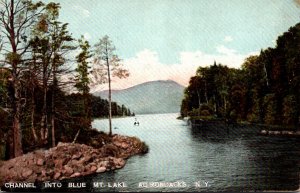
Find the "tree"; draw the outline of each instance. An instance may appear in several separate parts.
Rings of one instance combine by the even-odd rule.
[[[83,94],[88,94],[90,89],[89,88],[89,83],[90,83],[88,75],[89,75],[89,73],[88,68],[89,70],[88,62],[87,60],[92,56],[89,50],[90,48],[90,46],[87,40],[85,40],[83,36],[80,37],[82,38],[78,40],[81,51],[76,57],[78,65],[76,69],[76,71],[78,74],[76,77],[76,82],[75,86],[78,90],[80,92]]]
[[[90,46],[87,40],[84,39],[84,36],[81,36],[81,37],[78,41],[81,51],[76,57],[78,65],[76,69],[74,70],[76,71],[78,75],[77,75],[75,80],[76,82],[75,86],[80,93],[82,93],[83,96],[84,114],[86,121],[89,125],[85,125],[84,127],[86,127],[90,128],[91,126],[91,111],[90,102],[89,89],[90,91],[89,85],[90,81],[89,80],[89,68],[88,63],[89,65],[88,59],[92,56],[89,50]],[[79,128],[78,132],[79,134],[80,130]]]
[[[39,65],[40,76],[43,93],[43,102],[40,134],[42,143],[46,144],[48,141],[48,109],[47,104],[48,98],[47,94],[49,90],[49,86],[51,85],[52,92],[51,93],[51,125],[52,145],[55,146],[55,94],[59,87],[59,80],[58,78],[59,74],[63,74],[67,70],[59,68],[65,63],[65,57],[66,53],[76,48],[71,45],[73,39],[67,29],[68,24],[59,22],[58,20],[60,5],[57,3],[50,3],[45,6],[45,12],[39,16],[37,24],[32,32],[32,37],[30,43],[35,64]]]
[[[111,123],[112,116],[112,112],[111,91],[111,81],[112,77],[124,78],[128,78],[129,74],[128,70],[122,68],[121,60],[119,58],[114,52],[115,52],[115,48],[108,36],[106,34],[95,46],[95,56],[94,60],[95,66],[92,71],[92,73],[95,78],[96,82],[100,81],[100,83],[108,83],[109,91],[109,97],[108,95],[109,103],[109,135],[112,135],[112,121]]]
[[[20,121],[21,107],[21,95],[20,90],[21,86],[20,81],[20,75],[22,71],[22,64],[25,58],[24,57],[28,48],[27,36],[27,32],[36,21],[42,10],[40,9],[43,4],[41,2],[33,3],[29,0],[26,1],[22,0],[1,0],[0,22],[1,32],[4,36],[6,40],[6,45],[4,45],[6,54],[6,62],[12,72],[12,85],[14,93],[12,98],[13,116],[13,128],[12,126],[14,152],[10,152],[10,157],[15,157],[19,156],[23,154],[22,146],[21,131]]]

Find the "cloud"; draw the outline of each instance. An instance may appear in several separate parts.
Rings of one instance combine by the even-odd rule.
[[[126,79],[117,80],[117,79],[112,82],[112,89],[122,89],[126,88],[149,81],[162,80],[173,80],[184,86],[187,86],[189,81],[190,77],[195,75],[197,68],[200,66],[204,67],[212,65],[215,61],[229,67],[235,68],[239,68],[244,61],[244,59],[251,55],[255,55],[259,52],[253,52],[246,54],[239,54],[236,50],[230,49],[222,45],[221,45],[216,48],[217,54],[210,54],[200,51],[188,52],[186,51],[179,53],[179,62],[174,64],[164,64],[160,62],[157,52],[150,50],[146,49],[138,53],[134,57],[127,59],[123,61],[124,65],[130,72],[130,76]],[[107,84],[106,86],[101,85],[101,90],[107,88]],[[96,90],[100,90],[100,87],[91,90],[92,92]]]
[[[221,54],[229,55],[233,55],[236,54],[236,50],[228,48],[223,45],[220,45],[216,47],[217,52]]]
[[[233,41],[233,38],[230,36],[225,36],[223,41],[225,42],[229,42]]]
[[[82,15],[82,16],[88,18],[86,17],[90,17],[90,11],[88,11],[88,10],[81,7],[82,6],[75,5],[74,7],[73,5],[73,10],[74,10],[78,13]]]

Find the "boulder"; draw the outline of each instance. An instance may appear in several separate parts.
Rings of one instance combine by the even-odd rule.
[[[41,172],[41,176],[44,176],[42,177],[46,176],[46,170],[42,169]]]
[[[82,154],[80,152],[78,153],[73,155],[71,159],[72,159],[75,160],[73,159],[79,160],[77,159],[81,158]]]
[[[22,177],[27,178],[31,175],[32,175],[33,171],[34,170],[28,169],[24,170],[22,173]]]
[[[78,177],[82,175],[78,172],[76,172],[69,177],[73,178],[71,177]]]
[[[31,182],[40,181],[61,180],[66,178],[83,176],[95,173],[100,173],[111,170],[121,168],[125,165],[125,159],[134,154],[139,153],[139,149],[134,147],[133,144],[140,145],[133,142],[139,142],[134,138],[115,135],[112,140],[104,140],[106,144],[102,148],[102,144],[99,148],[95,148],[82,144],[60,143],[55,147],[48,150],[41,149],[7,161],[2,162],[0,165],[0,183],[14,181],[18,182],[27,180]],[[118,157],[122,154],[122,158]]]
[[[267,133],[267,131],[266,130],[262,130],[261,133],[262,134],[266,135]]]
[[[99,167],[96,171],[96,173],[102,173],[106,171],[106,168],[104,167]]]
[[[124,165],[125,163],[125,161],[121,158],[118,158],[114,159],[115,166],[116,165]]]
[[[127,149],[129,146],[129,144],[125,142],[123,142],[121,146],[123,149]]]
[[[279,131],[274,131],[274,135],[280,135],[282,133]]]
[[[61,173],[60,172],[56,172],[53,178],[55,180],[57,180],[61,175]]]
[[[55,167],[62,167],[63,161],[62,159],[55,159],[54,161]]]
[[[90,169],[91,172],[93,172],[97,171],[97,167],[93,165]]]
[[[44,164],[45,161],[43,159],[39,158],[38,160],[37,158],[37,163],[35,163],[39,166],[45,165]]]
[[[89,162],[92,158],[92,156],[90,155],[86,155],[84,158],[84,162]]]
[[[74,173],[74,171],[70,166],[66,165],[64,166],[65,172],[66,175],[70,175]]]

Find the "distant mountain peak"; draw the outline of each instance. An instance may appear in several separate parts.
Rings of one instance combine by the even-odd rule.
[[[156,113],[174,113],[180,111],[180,107],[181,101],[183,97],[184,86],[183,86],[172,80],[156,80],[142,83],[122,90],[112,90],[112,100],[120,104],[124,104],[127,107],[133,112],[137,114]],[[108,94],[108,90],[92,93],[95,95],[107,99]]]

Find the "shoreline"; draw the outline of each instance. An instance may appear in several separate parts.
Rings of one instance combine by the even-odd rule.
[[[57,181],[90,175],[98,173],[102,173],[123,168],[126,164],[126,160],[132,156],[140,154],[144,154],[148,152],[148,148],[146,144],[135,137],[124,136],[115,134],[111,138],[111,143],[105,144],[100,148],[96,148],[84,144],[72,143],[65,143],[59,142],[57,146],[46,150],[37,150],[9,160],[0,162],[0,184],[1,190],[5,190],[4,184],[7,183],[19,183],[17,182],[38,183],[48,181]]]
[[[299,138],[300,136],[300,132],[299,130],[295,130],[295,128],[290,126],[272,125],[257,123],[253,123],[244,121],[238,122],[226,122],[226,120],[221,118],[219,119],[202,119],[198,118],[198,119],[189,117],[188,119],[187,117],[187,123],[191,125],[193,127],[197,127],[201,128],[202,126],[206,126],[212,124],[219,124],[224,125],[228,127],[242,126],[255,126],[261,128],[258,132],[257,134],[261,136],[289,137],[295,137]]]

